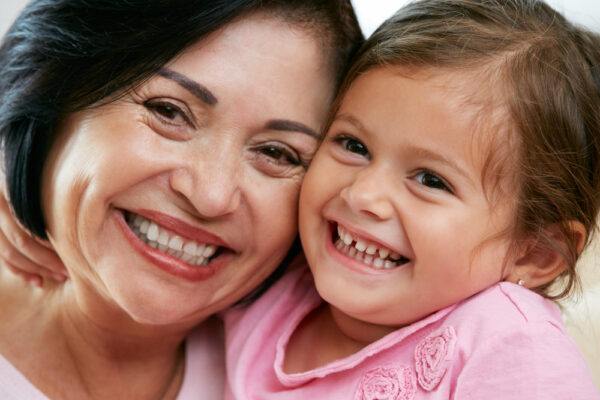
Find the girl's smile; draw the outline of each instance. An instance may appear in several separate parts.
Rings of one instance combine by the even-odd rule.
[[[487,140],[473,139],[482,128],[476,123],[480,109],[475,100],[476,83],[464,79],[459,73],[432,72],[410,75],[392,67],[371,70],[357,78],[349,89],[309,169],[302,187],[300,209],[300,233],[306,256],[320,295],[347,317],[393,328],[411,323],[474,294],[501,280],[508,272],[502,264],[508,249],[508,239],[498,236],[513,220],[513,206],[509,202],[491,205],[483,177],[483,169]],[[488,136],[497,134],[489,129]]]

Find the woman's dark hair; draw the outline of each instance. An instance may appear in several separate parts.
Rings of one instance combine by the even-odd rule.
[[[351,57],[363,38],[349,0],[90,0],[34,0],[23,11],[4,38],[0,50],[0,134],[8,193],[15,215],[25,227],[40,238],[47,238],[41,203],[41,181],[42,169],[58,125],[65,115],[92,106],[109,102],[148,78],[174,57],[194,42],[245,14],[261,11],[283,19],[296,27],[312,33],[323,43],[323,51],[337,83],[341,80]]]

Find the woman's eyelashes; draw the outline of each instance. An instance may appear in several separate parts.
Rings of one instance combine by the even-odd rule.
[[[451,194],[455,193],[452,188],[452,187],[446,180],[436,173],[428,170],[420,170],[411,177],[418,183],[428,188],[445,191]]]
[[[286,144],[279,142],[267,142],[256,145],[252,148],[260,168],[267,174],[275,176],[286,176],[290,173],[298,168],[305,170],[310,162],[310,155],[303,155],[292,147]]]
[[[196,125],[193,120],[192,113],[186,105],[178,101],[162,98],[156,98],[145,101],[143,105],[149,112],[154,123],[157,123],[161,128],[178,130],[185,129],[195,129]]]

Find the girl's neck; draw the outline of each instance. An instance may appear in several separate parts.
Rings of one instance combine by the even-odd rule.
[[[7,276],[6,271],[0,271],[0,299],[3,305],[3,314],[0,318],[0,353],[29,379],[37,387],[51,398],[174,398],[182,381],[184,356],[183,343],[190,327],[173,328],[149,326],[137,323],[113,308],[107,307],[103,313],[93,309],[86,309],[76,299],[70,282],[54,285],[48,284],[42,289],[32,289]]]
[[[336,360],[350,356],[396,329],[392,327],[372,324],[350,317],[331,305],[324,303],[304,318],[290,338],[287,348],[283,368],[286,373],[300,373],[318,368]]]

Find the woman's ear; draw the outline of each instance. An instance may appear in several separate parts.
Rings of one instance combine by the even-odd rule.
[[[569,254],[569,240],[559,228],[558,224],[554,224],[545,229],[547,236],[551,238],[555,246],[551,246],[547,243],[540,242],[538,238],[531,238],[525,241],[524,245],[513,266],[513,267],[504,279],[530,288],[536,288],[548,283],[568,268],[567,260],[563,256],[563,254]],[[586,230],[582,223],[578,221],[568,221],[567,226],[576,246],[577,256],[581,253],[586,240]]]

